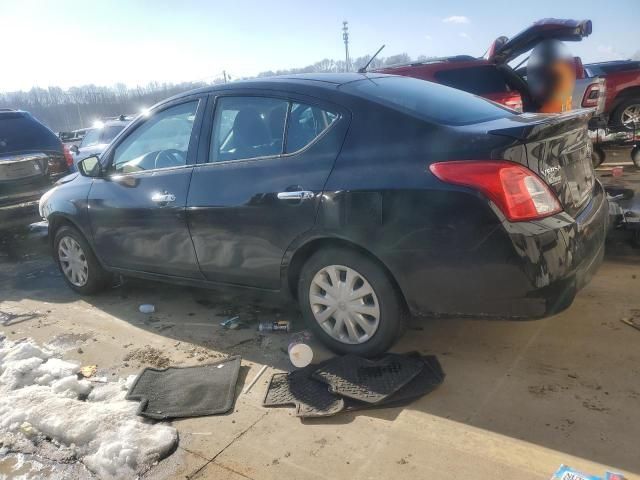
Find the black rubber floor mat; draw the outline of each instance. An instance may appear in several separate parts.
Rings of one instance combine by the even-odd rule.
[[[220,414],[228,412],[233,406],[235,397],[235,390],[241,363],[241,356],[234,356],[215,363],[190,367],[171,367],[164,369],[145,368],[128,391],[126,398],[130,400],[141,401],[138,412],[140,416],[156,419],[181,418]]]
[[[296,405],[296,415],[300,417],[321,417],[334,415],[345,408],[344,400],[330,392],[326,384],[310,378],[311,373],[318,366],[312,366],[289,373],[274,374],[271,379],[262,405],[268,407],[273,406]]]
[[[390,396],[407,384],[421,372],[424,367],[424,362],[419,358],[409,355],[388,354],[377,360],[369,360],[353,355],[347,355],[331,359],[313,373],[312,377],[329,385],[331,392],[346,397],[372,404],[377,404]]]
[[[425,356],[421,356],[412,352],[409,356],[420,359],[424,366],[421,372],[408,383],[390,396],[378,403],[372,404],[350,399],[346,403],[346,410],[353,411],[367,408],[386,407],[397,407],[406,405],[419,398],[431,392],[443,383],[445,375],[439,362],[436,357],[431,355]]]

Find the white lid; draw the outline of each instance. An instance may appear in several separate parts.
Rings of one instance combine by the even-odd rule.
[[[313,351],[310,346],[302,343],[297,344],[293,345],[289,348],[289,357],[291,362],[294,366],[298,368],[302,368],[308,366],[311,362],[313,358]]]

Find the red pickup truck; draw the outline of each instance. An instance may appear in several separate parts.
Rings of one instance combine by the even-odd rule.
[[[535,111],[537,107],[531,96],[526,79],[526,69],[514,69],[508,63],[529,51],[541,42],[548,39],[555,39],[563,41],[579,41],[592,33],[592,24],[590,20],[579,21],[567,19],[542,19],[510,38],[502,36],[495,40],[484,58],[463,55],[383,68],[376,70],[378,72],[408,76],[443,84],[481,96],[521,111]],[[574,98],[575,107],[591,107],[596,108],[600,105],[601,85],[598,79],[594,79],[593,84],[585,85],[579,90],[580,98]],[[578,78],[582,80],[583,74],[582,65],[577,62],[576,69]]]
[[[640,129],[640,61],[624,60],[588,64],[583,66],[588,77],[600,77],[605,79],[606,85],[606,92],[604,109],[611,127],[623,127],[630,130],[635,129]]]

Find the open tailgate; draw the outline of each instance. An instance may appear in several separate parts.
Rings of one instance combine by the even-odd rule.
[[[503,36],[496,39],[490,47],[487,55],[487,59],[496,63],[506,63],[535,47],[536,45],[545,40],[552,39],[563,41],[579,41],[592,33],[592,24],[591,20],[586,20],[558,19],[548,18],[534,22],[531,26],[517,34],[510,39]]]

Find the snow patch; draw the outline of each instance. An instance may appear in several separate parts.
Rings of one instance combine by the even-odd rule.
[[[25,438],[30,447],[44,443],[45,438],[71,453],[100,478],[130,478],[147,470],[155,463],[172,452],[177,442],[177,433],[174,427],[144,420],[136,415],[138,403],[125,400],[127,389],[136,376],[94,387],[88,380],[79,380],[76,374],[80,368],[78,364],[54,358],[55,350],[41,348],[31,340],[13,342],[0,336],[0,445],[8,445],[12,451],[25,451]]]

